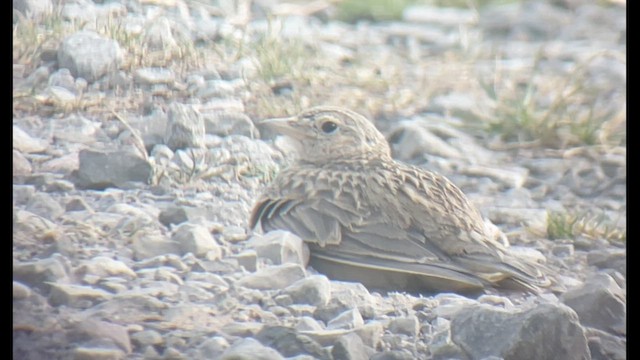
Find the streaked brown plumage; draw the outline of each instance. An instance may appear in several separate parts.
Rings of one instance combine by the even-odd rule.
[[[250,222],[252,229],[259,223],[264,231],[283,229],[293,232],[309,244],[311,252],[311,266],[334,279],[358,281],[370,287],[390,290],[474,292],[489,287],[514,287],[536,292],[539,286],[547,286],[549,282],[534,264],[515,258],[501,242],[504,235],[494,226],[485,220],[458,187],[444,177],[417,167],[394,161],[391,156],[389,146],[382,134],[366,118],[352,111],[335,107],[315,107],[291,118],[266,120],[262,123],[298,141],[299,155],[296,163],[280,172],[255,205]]]

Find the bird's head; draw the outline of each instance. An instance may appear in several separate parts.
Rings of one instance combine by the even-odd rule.
[[[293,117],[262,120],[259,124],[269,127],[297,141],[300,160],[312,163],[345,160],[362,160],[384,158],[390,158],[390,148],[385,138],[368,119],[358,113],[345,109],[337,107],[322,106],[308,109]]]

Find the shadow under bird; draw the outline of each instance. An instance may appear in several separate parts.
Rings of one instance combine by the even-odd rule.
[[[260,124],[273,129],[295,140],[298,156],[295,163],[279,172],[255,204],[250,221],[250,228],[260,226],[264,232],[280,229],[290,231],[303,239],[309,246],[311,254],[310,266],[332,279],[360,282],[372,289],[418,292],[448,291],[470,293],[496,287],[522,290],[535,293],[551,283],[540,270],[540,265],[521,259],[510,253],[504,242],[506,238],[495,226],[483,218],[461,190],[445,177],[421,168],[395,161],[385,138],[368,119],[357,113],[342,108],[325,106],[308,109],[295,117],[263,120]]]

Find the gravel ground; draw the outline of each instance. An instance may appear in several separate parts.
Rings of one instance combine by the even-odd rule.
[[[484,6],[478,9],[432,7],[421,2],[405,8],[399,20],[338,21],[345,2],[217,1],[67,1],[53,7],[51,0],[14,0],[13,92],[13,359],[626,359],[626,3],[618,1],[532,1]],[[389,138],[395,158],[442,173],[463,189],[484,214],[506,233],[515,252],[539,261],[554,275],[556,285],[539,295],[491,291],[481,295],[384,293],[355,283],[333,281],[307,266],[308,250],[300,239],[286,232],[254,233],[246,225],[257,194],[293,156],[287,141],[255,126],[258,119],[292,114],[313,105],[340,105],[365,114]]]

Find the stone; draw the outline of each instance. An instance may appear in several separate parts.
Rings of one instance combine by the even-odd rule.
[[[568,257],[573,256],[575,250],[573,245],[571,244],[557,244],[559,245],[554,245],[551,250],[551,252],[554,256],[561,257]]]
[[[176,151],[177,149],[192,148],[201,148],[204,144],[205,126],[202,116],[195,106],[186,104],[172,103],[169,108],[168,117],[164,138],[164,142],[171,150]]]
[[[57,283],[70,282],[69,274],[70,272],[70,266],[67,259],[62,256],[54,256],[48,258],[25,263],[14,263],[13,268],[13,278],[30,286],[39,288],[43,290],[48,291],[51,283]]]
[[[355,333],[360,337],[365,345],[374,349],[378,348],[379,343],[384,331],[384,327],[380,322],[374,321],[370,321],[363,326],[355,329]]]
[[[151,295],[139,293],[135,291],[131,291],[126,293],[116,295],[105,301],[85,311],[87,315],[98,314],[104,314],[114,321],[122,321],[130,324],[143,323],[147,321],[157,321],[165,319],[165,312],[169,306]]]
[[[222,254],[222,250],[206,227],[188,223],[184,223],[176,228],[172,236],[172,240],[178,243],[183,254],[190,252],[197,256],[202,256],[207,255],[208,260],[215,260],[220,258]]]
[[[89,339],[104,340],[110,340],[115,345],[127,354],[131,353],[132,348],[127,328],[121,325],[94,319],[85,319],[76,324],[75,327],[76,337],[79,333],[83,337],[88,337]]]
[[[73,356],[73,360],[122,360],[126,359],[126,354],[122,350],[110,348],[92,347],[80,346],[75,348],[74,348],[72,352]]]
[[[183,207],[177,206],[171,206],[164,209],[160,212],[158,219],[161,223],[167,227],[171,225],[176,225],[188,221],[187,213]]]
[[[340,329],[352,329],[360,327],[364,325],[364,321],[360,313],[357,308],[353,308],[345,311],[329,321],[327,324],[327,330]]]
[[[27,176],[31,174],[33,170],[31,164],[27,158],[19,151],[14,149],[13,152],[13,176]]]
[[[506,168],[502,166],[470,165],[459,168],[458,172],[465,175],[479,177],[486,177],[510,187],[515,188],[519,188],[523,186],[528,177],[529,170],[522,167],[514,167]]]
[[[161,345],[165,342],[161,334],[154,330],[146,330],[138,332],[131,334],[131,340],[138,344],[142,346],[147,345]]]
[[[307,316],[302,316],[304,317],[299,318],[297,323],[295,327],[297,331],[319,331],[323,329],[322,325],[317,322],[316,320],[311,317]]]
[[[252,138],[258,137],[258,132],[252,120],[246,114],[239,112],[219,111],[221,110],[205,112],[201,108],[202,115],[205,122],[205,128],[207,133],[222,136],[226,136],[231,134],[242,135]]]
[[[331,353],[334,360],[368,360],[374,352],[373,349],[367,349],[362,340],[356,333],[350,333],[340,337],[333,347]]]
[[[256,340],[251,338],[244,339],[240,339],[233,343],[233,345],[223,352],[219,360],[284,360],[284,358],[274,349],[266,347]]]
[[[48,172],[66,175],[70,174],[79,168],[79,156],[77,152],[72,152],[74,153],[67,154],[60,157],[57,157],[43,163],[40,167],[40,171],[44,172]]]
[[[415,5],[404,8],[402,16],[403,20],[410,22],[415,22],[431,24],[435,24],[443,26],[452,26],[457,27],[461,25],[472,25],[477,23],[477,15],[470,9],[447,7],[443,7],[423,5]]]
[[[154,258],[160,256],[170,254],[181,254],[180,246],[179,243],[168,238],[159,232],[155,231],[148,231],[142,230],[134,234],[132,240],[131,248],[134,254],[134,258],[138,260]]]
[[[51,287],[49,301],[54,306],[58,306],[62,305],[79,308],[89,308],[97,303],[105,301],[114,296],[110,293],[100,289],[94,289],[93,287],[70,284],[62,284],[50,283]]]
[[[16,300],[22,300],[27,298],[31,295],[31,291],[29,287],[28,286],[17,281],[13,281],[13,299]]]
[[[627,343],[626,338],[615,336],[609,333],[593,328],[586,328],[586,334],[591,355],[592,360],[623,360],[627,359]]]
[[[75,80],[68,68],[61,68],[56,71],[50,75],[48,83],[50,87],[51,86],[60,87],[72,92],[75,93],[77,89],[76,90]]]
[[[483,304],[467,306],[456,313],[451,321],[451,340],[473,358],[482,358],[490,356],[495,356],[507,359],[534,359],[551,358],[574,359],[589,359],[589,352],[584,331],[575,312],[565,305],[553,303],[543,303],[531,308],[520,312],[508,311]]]
[[[248,246],[254,249],[259,257],[270,259],[273,264],[277,264],[292,263],[301,265],[306,267],[309,259],[309,249],[299,237],[287,231],[278,230],[272,231],[264,235],[254,235],[248,242]]]
[[[370,357],[370,360],[411,360],[416,358],[412,354],[402,351],[396,350],[387,351],[379,352]]]
[[[224,351],[229,348],[230,345],[227,340],[223,337],[219,336],[215,336],[202,342],[198,347],[198,351],[200,358],[204,358],[209,359],[219,358]]]
[[[14,184],[13,187],[12,197],[15,205],[25,205],[32,198],[35,193],[35,187],[32,185],[18,185]]]
[[[591,250],[587,255],[587,263],[600,269],[612,269],[616,270],[626,277],[627,258],[625,249],[618,249],[608,248],[606,249]]]
[[[109,187],[126,187],[128,183],[135,182],[147,183],[151,177],[153,170],[149,162],[138,155],[128,151],[102,151],[82,150],[79,154],[79,168],[75,173],[75,185],[79,188],[84,189],[103,190]]]
[[[250,250],[245,250],[238,254],[232,256],[232,258],[237,260],[238,264],[243,267],[250,272],[255,272],[257,268],[257,254],[255,250],[249,249]]]
[[[420,323],[418,319],[415,315],[410,315],[410,316],[394,318],[390,320],[388,327],[389,331],[395,334],[404,334],[412,337],[416,337],[419,331]]]
[[[439,331],[434,334],[429,345],[433,358],[438,360],[453,359],[468,359],[469,355],[454,342],[451,336],[451,329],[448,327]]]
[[[134,76],[134,80],[138,83],[145,85],[166,84],[171,85],[175,80],[175,76],[174,72],[170,69],[160,68],[140,68],[135,71]]]
[[[236,283],[237,285],[253,289],[270,290],[283,289],[306,276],[305,270],[300,265],[288,263],[285,264],[273,266],[261,269],[254,273],[241,278]]]
[[[310,355],[317,359],[331,359],[327,351],[317,342],[305,335],[298,333],[295,329],[282,326],[275,326],[265,325],[254,337],[264,345],[274,349],[287,358],[300,355]]]
[[[13,125],[12,139],[13,143],[13,148],[17,150],[22,153],[40,153],[45,151],[48,147],[48,143],[44,140],[35,138],[28,134],[26,132],[16,125]]]
[[[104,37],[92,31],[83,30],[67,36],[62,42],[58,50],[58,59],[59,67],[69,69],[74,77],[82,77],[91,83],[108,73],[117,70],[124,58],[124,54],[119,45],[116,41]]]
[[[47,14],[53,11],[53,4],[51,0],[13,0],[13,9],[19,11],[23,14],[28,18],[37,18]]]
[[[113,276],[118,277],[122,277],[126,279],[133,279],[137,277],[134,271],[122,261],[115,260],[105,256],[98,256],[90,260],[86,261],[76,269],[75,273],[81,275],[94,275],[100,277],[108,277]]]
[[[331,295],[331,285],[329,279],[323,275],[313,275],[297,281],[283,290],[283,293],[289,295],[294,303],[299,304],[307,304],[315,306],[322,305],[326,305],[330,299]]]
[[[561,297],[562,302],[573,309],[578,315],[582,325],[592,327],[601,330],[620,335],[626,335],[626,292],[620,288],[613,278],[607,274],[602,274],[598,273],[587,279],[582,286],[566,291]]]
[[[172,22],[164,16],[161,16],[151,22],[149,26],[145,30],[143,37],[145,45],[154,50],[162,50],[169,51],[177,49],[178,45],[171,31]]]

